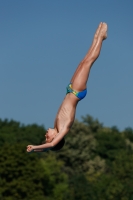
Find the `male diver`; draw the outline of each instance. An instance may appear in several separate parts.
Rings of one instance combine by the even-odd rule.
[[[78,102],[84,98],[86,96],[87,92],[87,83],[91,67],[98,57],[100,53],[102,45],[103,39],[104,41],[107,37],[107,24],[101,22],[98,27],[94,36],[92,44],[89,50],[84,58],[80,63],[75,72],[68,86],[67,87],[67,93],[59,109],[55,119],[54,128],[49,128],[46,133],[45,138],[46,136],[46,140],[45,144],[39,145],[28,145],[27,148],[27,152],[31,152],[32,151],[37,152],[41,152],[49,150],[49,149],[55,151],[60,150],[63,146],[65,142],[64,138],[69,131],[74,121],[75,117],[75,113]]]

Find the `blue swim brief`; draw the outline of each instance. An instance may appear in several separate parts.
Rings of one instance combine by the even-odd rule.
[[[73,93],[77,98],[78,96],[79,100],[81,100],[85,97],[87,93],[87,89],[86,89],[82,91],[78,92],[72,89],[72,83],[71,83],[67,86],[66,90],[67,88],[67,90],[66,94],[71,93]]]

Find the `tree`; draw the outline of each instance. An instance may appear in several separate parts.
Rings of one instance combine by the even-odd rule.
[[[27,125],[27,126],[22,125],[18,122],[11,120],[12,121],[8,121],[6,118],[4,121],[0,120],[0,145],[2,146],[5,142],[11,144],[13,144],[27,142],[27,144],[40,144],[44,140],[44,136],[46,131],[44,127],[43,126],[39,126],[35,124],[31,125]]]
[[[93,200],[93,189],[92,185],[86,178],[85,174],[81,173],[82,174],[78,174],[76,173],[75,175],[70,178],[69,187],[69,193],[66,199],[73,200]]]
[[[1,192],[2,200],[9,200],[7,199],[15,200],[22,199],[26,200],[31,199],[37,200],[38,199],[43,199],[45,193],[43,190],[43,183],[42,185],[43,179],[43,170],[42,166],[38,163],[39,161],[37,155],[33,154],[27,154],[25,148],[25,144],[18,144],[14,145],[4,144],[0,152],[0,164],[1,162],[0,169],[1,178],[0,181],[0,188]]]
[[[44,198],[50,200],[54,199],[59,200],[63,200],[62,194],[67,193],[67,175],[62,172],[62,168],[63,162],[57,162],[54,157],[49,156],[44,159],[37,155],[39,154],[30,153],[26,153],[25,148],[25,144],[18,144],[14,145],[4,144],[0,153],[0,176],[1,174],[0,181],[0,186],[1,196],[2,200],[17,200],[21,199],[26,200],[43,200]]]
[[[95,133],[99,131],[99,130],[103,128],[103,124],[98,121],[98,119],[94,119],[92,116],[88,115],[84,116],[86,117],[82,116],[82,122],[87,125],[90,131],[91,132]]]

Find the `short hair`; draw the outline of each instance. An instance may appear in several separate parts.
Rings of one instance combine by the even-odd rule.
[[[63,149],[63,147],[65,143],[65,139],[63,138],[57,145],[50,149],[52,151],[59,151],[62,147]]]

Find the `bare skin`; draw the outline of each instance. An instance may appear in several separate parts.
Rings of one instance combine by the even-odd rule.
[[[49,149],[52,148],[58,144],[64,137],[69,131],[74,121],[75,117],[76,108],[79,101],[79,98],[74,95],[75,94],[69,93],[68,93],[65,97],[59,109],[55,119],[54,128],[52,129],[48,129],[46,135],[45,134],[46,139],[46,143],[41,145],[33,146],[35,145],[28,145],[27,148],[27,152],[35,151],[37,152]],[[102,45],[103,39],[104,41],[107,37],[107,24],[101,22],[98,27],[93,39],[92,45],[84,58],[80,63],[75,72],[71,80],[73,90],[77,91],[81,91],[87,88],[86,87],[86,86],[90,72],[91,67],[98,57],[100,53]]]

